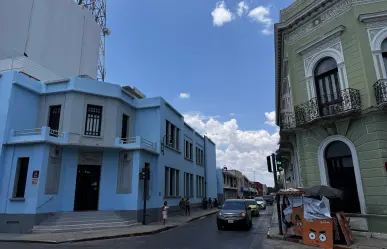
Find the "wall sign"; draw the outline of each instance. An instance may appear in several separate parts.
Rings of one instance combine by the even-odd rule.
[[[37,185],[39,176],[39,170],[34,170],[32,174],[32,185]]]

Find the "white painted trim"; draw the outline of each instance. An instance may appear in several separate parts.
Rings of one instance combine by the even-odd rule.
[[[323,50],[315,54],[310,61],[308,66],[305,69],[306,73],[306,77],[313,77],[314,71],[314,69],[317,63],[322,59],[326,57],[331,57],[336,60],[337,65],[344,63],[344,57],[342,53],[334,49],[330,48]]]
[[[378,80],[382,79],[381,78],[379,67],[377,59],[377,54],[373,52],[372,55],[373,60],[374,64],[375,72],[376,70],[377,80]]]
[[[326,42],[327,40],[335,38],[339,36],[340,36],[340,34],[344,32],[346,28],[342,25],[340,25],[335,28],[329,31],[322,36],[303,46],[295,50],[296,53],[303,55],[307,52],[316,47]]]
[[[371,36],[370,32],[375,29],[368,29],[368,30],[370,45],[373,57],[374,64],[374,68],[376,72],[378,80],[382,78],[386,79],[387,77],[386,67],[383,60],[381,53],[381,47],[382,43],[386,38],[387,40],[387,28],[382,28],[371,40]]]
[[[353,164],[356,180],[357,190],[360,204],[361,212],[362,214],[366,214],[366,208],[364,194],[360,169],[359,164],[358,156],[356,148],[350,140],[344,136],[340,135],[336,135],[328,137],[320,144],[318,152],[318,158],[320,174],[321,184],[324,185],[329,185],[328,181],[328,177],[325,159],[325,150],[330,143],[336,141],[342,141],[350,148],[352,156]]]

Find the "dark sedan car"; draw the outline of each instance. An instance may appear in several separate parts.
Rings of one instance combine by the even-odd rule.
[[[269,195],[265,195],[267,196],[263,196],[263,199],[266,201],[267,205],[273,205],[274,201],[274,197]]]
[[[235,199],[230,199],[225,201],[224,205],[222,207],[217,216],[217,226],[219,231],[226,227],[241,227],[249,230],[252,226],[252,218],[251,209],[248,204],[245,200]]]

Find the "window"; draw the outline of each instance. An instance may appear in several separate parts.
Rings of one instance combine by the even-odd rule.
[[[382,54],[384,65],[385,71],[387,75],[387,37],[382,43],[381,48]]]
[[[320,115],[324,116],[330,114],[341,102],[340,87],[338,77],[338,70],[336,61],[332,58],[329,57],[324,59],[318,63],[316,67],[314,72],[316,88],[317,99],[319,107]]]
[[[17,167],[16,172],[14,184],[13,198],[24,198],[26,186],[28,171],[29,158],[19,158],[17,163]]]
[[[87,105],[87,109],[85,127],[85,135],[94,136],[101,136],[101,132],[102,114],[102,106],[92,105]]]
[[[180,129],[178,128],[167,120],[166,123],[166,146],[172,148],[176,150],[180,150],[179,144],[180,138]]]
[[[187,140],[185,140],[185,158],[191,160],[193,160],[193,145],[191,141]]]
[[[203,149],[202,149],[198,147],[196,147],[196,163],[200,165],[204,165],[204,153]]]
[[[127,152],[122,152],[120,155],[120,159],[118,167],[117,180],[117,194],[128,194],[132,193],[132,178],[133,164],[131,155]]]
[[[58,136],[58,132],[60,123],[60,121],[61,105],[57,105],[53,106],[50,106],[49,109],[49,113],[48,126],[51,130],[50,131],[50,136]]]
[[[129,134],[128,130],[129,126],[129,116],[124,114],[123,113],[122,119],[122,123],[121,138],[126,138],[130,137],[128,136]]]
[[[174,197],[179,196],[180,192],[179,187],[180,183],[180,179],[179,177],[180,171],[169,167],[165,167],[165,196],[168,197]]]
[[[192,197],[194,196],[193,181],[193,174],[188,173],[184,173],[184,196],[187,197]]]
[[[197,175],[196,178],[196,196],[198,197],[202,197],[204,196],[204,192],[205,188],[204,190],[205,185],[204,181],[204,177],[200,176]]]

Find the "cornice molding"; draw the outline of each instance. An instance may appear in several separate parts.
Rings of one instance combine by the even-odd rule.
[[[320,14],[303,24],[299,27],[293,31],[285,35],[285,43],[289,45],[293,44],[300,39],[311,33],[327,23],[350,10],[353,6],[365,4],[370,3],[386,1],[387,0],[340,0],[329,8],[325,10]]]
[[[378,21],[376,20],[386,20],[387,18],[387,11],[383,11],[381,12],[371,13],[363,14],[359,15],[359,21],[366,23]]]
[[[299,54],[304,55],[310,51],[311,50],[319,46],[324,46],[325,44],[323,43],[330,39],[338,37],[341,33],[345,31],[345,26],[341,25],[337,27],[324,34],[322,37],[318,38],[311,42],[306,44],[295,50],[295,52]]]

